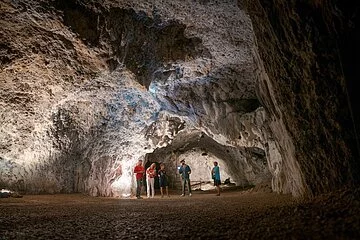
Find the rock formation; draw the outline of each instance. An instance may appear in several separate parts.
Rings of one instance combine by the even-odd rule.
[[[258,58],[263,60],[264,66],[262,70],[267,76],[260,77],[259,86],[259,96],[264,107],[269,111],[270,125],[276,141],[286,148],[285,172],[285,176],[295,168],[300,168],[302,183],[291,183],[289,187],[296,187],[299,194],[314,195],[335,190],[345,185],[359,185],[359,155],[360,151],[358,134],[360,115],[355,105],[359,97],[354,82],[359,76],[354,59],[355,55],[352,49],[359,40],[358,32],[359,22],[359,7],[355,2],[339,3],[331,0],[317,1],[238,1],[240,8],[245,8],[251,17],[256,37],[259,54]],[[295,176],[296,181],[301,180]]]
[[[36,1],[16,1],[6,0],[1,2],[0,34],[1,38],[0,106],[0,186],[27,193],[85,192],[95,196],[128,196],[133,192],[134,180],[132,170],[137,160],[144,157],[146,161],[165,162],[174,182],[179,160],[185,158],[193,168],[192,180],[210,180],[211,161],[218,160],[224,177],[229,177],[238,185],[244,186],[269,183],[276,192],[291,193],[296,196],[310,195],[333,190],[342,185],[355,181],[352,177],[357,170],[354,152],[346,137],[352,130],[349,110],[345,89],[346,83],[341,74],[340,63],[330,63],[336,55],[329,55],[322,49],[328,46],[320,36],[332,36],[332,31],[322,33],[300,14],[290,9],[296,5],[283,4],[269,6],[271,1],[161,1],[109,1],[46,0]],[[308,28],[313,29],[315,35],[304,35]],[[322,14],[332,14],[332,10],[325,9]],[[284,7],[286,14],[276,17]],[[325,73],[322,68],[332,70]]]

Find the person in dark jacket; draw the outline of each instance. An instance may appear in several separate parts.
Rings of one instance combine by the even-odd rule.
[[[163,191],[165,187],[166,190],[166,194],[169,198],[170,196],[168,190],[168,181],[165,168],[165,164],[163,163],[161,163],[160,166],[160,171],[159,169],[158,174],[160,189],[161,193],[161,197],[162,199],[164,195]]]
[[[189,194],[190,197],[192,195],[191,191],[190,178],[191,171],[190,167],[186,164],[184,159],[183,159],[180,161],[182,165],[179,168],[179,174],[181,175],[182,183],[182,195],[180,196],[185,196],[185,187],[187,186]]]

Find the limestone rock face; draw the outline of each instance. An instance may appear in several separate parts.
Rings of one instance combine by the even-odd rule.
[[[211,180],[210,173],[213,161],[217,160],[222,168],[222,179],[228,178],[240,185],[252,185],[262,182],[269,182],[271,178],[266,159],[271,151],[264,150],[268,134],[261,133],[261,128],[266,128],[265,112],[261,107],[255,91],[254,62],[251,54],[254,44],[250,20],[234,1],[220,3],[183,1],[171,2],[130,1],[94,3],[90,2],[66,1],[15,2],[5,1],[2,5],[2,34],[4,42],[2,53],[1,88],[1,178],[2,184],[27,192],[86,192],[92,195],[113,196],[130,194],[134,185],[132,169],[137,159],[146,157],[148,161],[167,162],[169,172],[175,177],[179,158],[186,158],[194,170],[192,180]]]
[[[257,44],[253,29],[258,30],[257,23],[252,23],[243,5],[235,1],[132,1],[128,0],[116,1],[49,1],[14,1],[6,0],[1,2],[0,34],[1,38],[0,107],[0,185],[27,193],[85,192],[95,196],[130,196],[134,189],[133,167],[139,158],[144,158],[147,165],[151,162],[165,162],[173,183],[178,180],[177,169],[180,159],[185,159],[193,169],[192,181],[209,181],[213,161],[219,161],[223,181],[227,176],[238,185],[244,186],[270,183],[274,191],[300,195],[307,193],[311,184],[306,181],[312,163],[305,163],[305,138],[295,137],[302,125],[290,125],[296,116],[285,103],[287,99],[276,78],[261,41]],[[329,121],[335,129],[338,123]],[[344,147],[344,157],[348,156]]]
[[[257,41],[258,51],[253,54],[261,66],[258,70],[259,82],[259,97],[264,107],[270,114],[269,125],[276,141],[283,150],[283,168],[285,181],[278,181],[280,188],[288,189],[297,195],[315,195],[320,193],[332,191],[347,184],[359,184],[359,156],[360,150],[357,129],[359,129],[359,110],[355,106],[359,96],[355,83],[359,75],[354,59],[355,55],[352,48],[358,41],[359,23],[358,4],[350,2],[322,1],[254,1],[240,0],[239,7],[244,7],[251,17]],[[289,172],[293,174],[290,179]]]

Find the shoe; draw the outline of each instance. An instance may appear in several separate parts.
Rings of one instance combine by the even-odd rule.
[[[182,194],[181,197],[184,197],[185,195],[186,194]]]
[[[141,197],[137,197],[137,199],[144,199]]]
[[[189,193],[189,197],[193,196],[191,195],[193,194]]]

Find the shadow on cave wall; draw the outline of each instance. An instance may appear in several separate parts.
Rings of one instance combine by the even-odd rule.
[[[359,99],[358,88],[354,88],[359,75],[355,59],[358,54],[354,54],[354,49],[359,41],[358,33],[359,14],[358,16],[359,4],[353,1],[316,1],[284,0],[278,1],[238,0],[239,7],[247,10],[252,20],[259,48],[259,52],[272,85],[280,108],[285,112],[284,121],[294,141],[295,145],[297,158],[306,182],[306,194],[314,195],[335,190],[347,184],[358,184],[360,179],[359,156],[359,136],[356,130],[359,129],[359,110],[351,106]],[[264,107],[271,111],[275,107],[268,105]]]
[[[176,21],[162,21],[154,8],[152,19],[143,12],[136,12],[132,9],[127,9],[115,8],[105,9],[99,4],[83,4],[79,1],[72,0],[68,1],[62,1],[60,0],[55,2],[55,7],[62,11],[64,24],[70,27],[85,43],[91,47],[98,47],[104,50],[110,54],[101,56],[106,60],[111,71],[115,69],[119,66],[124,66],[132,71],[137,77],[140,83],[146,87],[148,87],[152,79],[152,75],[157,68],[177,60],[183,61],[201,56],[211,57],[209,52],[202,44],[201,38],[189,38],[185,37],[184,33],[186,26]]]
[[[63,176],[66,181],[66,186],[64,186],[67,192],[84,192],[85,188],[83,182],[87,175],[90,168],[90,164],[83,160],[82,138],[83,134],[81,129],[73,119],[69,111],[60,108],[57,112],[53,113],[52,118],[54,126],[50,130],[49,134],[53,136],[53,147],[60,152],[60,155],[54,156],[52,169],[58,171],[54,176]]]

